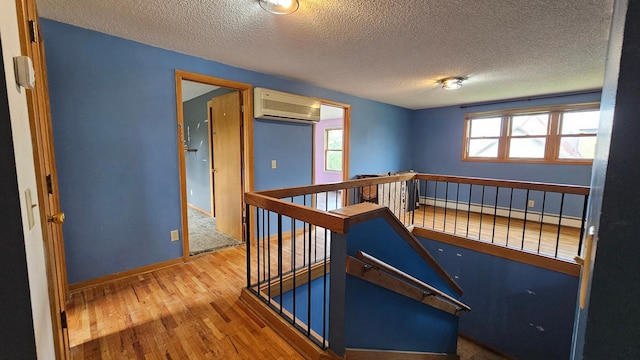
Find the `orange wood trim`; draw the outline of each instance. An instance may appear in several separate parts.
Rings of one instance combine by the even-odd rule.
[[[322,351],[317,345],[307,338],[298,330],[292,325],[273,311],[270,307],[247,289],[243,288],[240,295],[240,300],[263,321],[279,335],[289,343],[292,347],[298,351],[303,358],[311,360],[318,360],[341,359],[329,351]]]
[[[213,214],[210,213],[192,204],[188,203],[187,206],[209,217],[213,217]]]
[[[374,177],[335,183],[313,185],[261,191],[255,193],[279,199],[281,198],[304,195],[328,191],[340,190],[372,185],[401,181],[412,180],[416,176],[416,172],[408,174]]]
[[[468,157],[461,160],[468,162],[477,162],[500,163],[511,163],[534,164],[564,165],[592,165],[592,160],[560,159],[556,159],[552,161],[548,161],[544,159],[533,159],[517,158],[509,159],[487,158],[472,158]]]
[[[308,266],[295,271],[295,281],[296,287],[306,284],[309,280],[309,276],[312,281],[325,275],[325,270],[327,275],[330,273],[330,260],[328,259],[311,265],[310,270]],[[260,291],[265,293],[276,294],[280,295],[280,288],[282,285],[282,293],[286,293],[294,288],[294,272],[290,272],[282,276],[282,282],[280,282],[280,277],[276,276],[269,282],[261,284]],[[325,263],[326,265],[326,271],[325,268]]]
[[[433,293],[437,296],[462,309],[469,311],[471,310],[469,306],[439,290],[404,272],[390,265],[385,263],[374,257],[359,250],[357,253],[358,258],[363,262],[376,267],[380,268],[394,276],[400,278],[405,282],[419,287],[424,288]]]
[[[383,263],[369,264],[349,256],[346,260],[346,273],[350,275],[396,293],[458,317],[458,308],[454,305],[436,296],[429,296],[437,294],[431,289],[436,290],[431,287],[426,288],[400,279],[392,274],[394,268]],[[373,265],[373,267],[368,266]]]
[[[182,233],[183,257],[183,261],[188,261],[190,256],[189,247],[188,214],[187,209],[187,197],[186,174],[186,163],[184,149],[184,117],[182,95],[182,83],[183,78],[178,70],[175,73],[177,124],[178,149],[179,175],[180,191],[181,211]]]
[[[70,291],[73,293],[109,283],[127,278],[136,276],[154,271],[160,269],[165,268],[179,264],[184,263],[183,259],[178,258],[176,259],[170,260],[133,269],[89,280],[76,283],[70,284]]]
[[[414,235],[456,246],[515,261],[554,271],[577,277],[580,275],[580,267],[577,263],[553,258],[542,255],[531,253],[517,249],[513,249],[481,241],[468,239],[462,237],[422,228],[417,226],[412,229]]]
[[[419,352],[415,352],[391,350],[352,349],[348,348],[345,351],[344,360],[460,360],[459,356],[455,354]]]
[[[178,69],[175,70],[176,86],[177,118],[180,129],[183,131],[184,123],[182,107],[182,101],[181,80],[187,80],[241,91],[242,107],[242,127],[243,131],[242,168],[243,190],[246,192],[254,190],[254,172],[253,115],[253,86],[249,84],[205,75]],[[183,258],[187,261],[189,257],[188,233],[186,207],[186,174],[184,154],[184,141],[179,139],[178,145],[180,174],[181,198],[183,213],[182,223],[183,225]],[[251,229],[250,234],[254,233],[254,223],[250,218],[243,221],[251,223]],[[245,241],[246,229],[243,228],[243,235],[241,241]],[[242,211],[244,215],[244,205]]]
[[[250,205],[265,209],[315,225],[322,227],[331,231],[343,234],[348,230],[347,224],[344,216],[323,211],[273,198],[257,193],[245,193],[245,202]]]
[[[213,116],[212,100],[207,101],[207,116],[208,120],[207,124],[207,128],[208,148],[207,147],[209,165],[208,168],[209,182],[210,202],[211,212],[212,216],[215,216],[215,193],[214,174],[213,174],[215,166],[212,148],[213,148],[213,136],[212,132]]]
[[[458,336],[487,350],[501,356],[506,360],[516,360],[516,359],[504,353],[503,352],[492,347],[480,342],[473,338],[465,334],[459,332]]]
[[[586,186],[556,184],[552,184],[535,182],[525,182],[521,181],[480,178],[430,174],[416,174],[416,179],[423,180],[449,182],[478,185],[493,186],[511,188],[524,189],[572,194],[581,195],[588,195],[590,192],[590,187]]]

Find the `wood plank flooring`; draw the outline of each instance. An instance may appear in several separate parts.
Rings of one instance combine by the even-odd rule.
[[[68,311],[70,341],[72,359],[302,359],[293,349],[238,300],[240,290],[245,284],[245,246],[240,246],[195,257],[189,262],[72,294]]]
[[[72,359],[291,359],[303,359],[298,353],[258,318],[238,299],[241,288],[245,285],[245,246],[240,246],[190,258],[190,262],[107,284],[72,294],[67,311]],[[499,360],[504,358],[461,338],[458,350],[462,360]]]
[[[448,233],[489,242],[554,257],[556,256],[556,247],[558,248],[557,257],[562,259],[571,260],[578,254],[580,232],[579,228],[543,223],[536,221],[525,221],[516,218],[510,220],[506,217],[496,216],[494,221],[494,215],[462,211],[453,209],[447,209],[445,217],[445,208],[421,205],[415,212],[413,219],[415,225]],[[407,225],[411,224],[411,213],[399,218]]]

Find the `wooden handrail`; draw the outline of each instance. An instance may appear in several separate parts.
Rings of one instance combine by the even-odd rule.
[[[496,187],[514,188],[519,189],[543,191],[581,195],[589,195],[590,187],[586,186],[555,184],[535,182],[527,182],[511,180],[502,180],[498,179],[482,178],[455,176],[428,174],[416,174],[415,178],[421,180],[436,181],[467,184],[476,185],[482,185]]]
[[[368,254],[358,250],[357,254],[358,258],[365,263],[388,273],[397,278],[415,286],[423,289],[446,301],[455,305],[458,310],[463,310],[470,311],[471,309],[469,306],[463,303],[447,294],[396,268]]]
[[[257,193],[245,193],[244,199],[246,204],[251,205],[270,211],[315,225],[337,233],[343,234],[348,231],[348,226],[347,217],[339,214],[327,212],[309,207],[277,199]]]
[[[407,173],[407,174],[387,176],[373,177],[325,184],[302,186],[287,188],[276,189],[260,191],[255,192],[255,193],[270,197],[281,199],[287,197],[292,197],[317,193],[331,191],[361,187],[372,185],[382,184],[402,181],[411,180],[418,174],[414,173]]]

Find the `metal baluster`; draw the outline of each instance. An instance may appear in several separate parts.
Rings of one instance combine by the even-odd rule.
[[[270,216],[271,212],[267,210],[267,233],[266,237],[267,247],[267,259],[268,263],[267,267],[268,275],[267,279],[268,281],[268,298],[270,299],[272,298],[271,293],[271,262],[270,249],[271,245],[270,238],[271,233],[270,230]]]
[[[479,232],[478,239],[481,240],[482,238],[481,233],[483,217],[484,201],[485,189],[485,185],[482,185],[481,205],[480,218],[479,228]]]
[[[435,230],[436,209],[437,201],[437,189],[438,181],[436,181],[435,184],[434,195],[434,199],[433,214],[432,229]]]
[[[565,193],[562,193],[561,198],[560,210],[558,223],[558,227],[556,243],[555,254],[554,256],[557,258],[558,254],[559,242],[561,230],[562,215],[563,211],[563,206],[565,195]]]
[[[512,210],[513,190],[515,189],[511,188],[510,189],[510,195],[509,208],[508,221],[507,228],[506,241],[505,245],[508,246],[508,242],[510,230],[511,214]]]
[[[496,193],[494,207],[494,213],[493,226],[492,237],[491,242],[494,243],[495,233],[496,226],[497,210],[498,198],[499,192],[499,188],[500,187],[496,186]]]
[[[324,349],[326,346],[326,315],[327,305],[326,301],[327,289],[327,233],[328,235],[327,229],[324,229],[324,250],[323,273],[323,302],[322,300],[323,308],[322,322],[323,324],[323,331],[322,329],[323,337],[322,345]]]
[[[469,184],[468,204],[467,213],[466,235],[466,237],[469,237],[469,226],[470,220],[471,204],[471,200],[473,184]]]
[[[446,221],[447,215],[448,197],[448,193],[449,183],[448,181],[444,184],[446,184],[445,189],[445,204],[444,211],[443,228],[443,232],[446,232]]]
[[[422,211],[423,213],[423,217],[422,226],[425,227],[426,225],[426,210],[427,212],[426,205],[426,200],[425,203],[424,207]],[[428,197],[428,180],[425,180],[425,199],[429,198]]]
[[[525,237],[526,228],[528,209],[528,203],[530,190],[528,188],[526,192],[525,206],[525,210],[523,223],[523,227],[522,240],[521,249],[524,249]]]
[[[540,217],[540,224],[539,237],[537,253],[540,253],[541,241],[543,225],[544,212],[546,199],[546,191],[544,191],[543,194],[542,207],[542,211]]]
[[[250,225],[247,225],[245,228],[245,235],[246,257],[247,281],[247,288],[249,289],[251,286],[251,254],[250,247],[251,249]],[[250,204],[245,204],[245,223],[250,224]]]
[[[454,228],[454,234],[457,234],[457,223],[458,211],[459,197],[459,193],[460,183],[456,183],[456,204],[455,209]]]
[[[306,264],[306,253],[307,255],[306,246],[306,241],[307,227],[307,223],[305,222],[303,222],[303,266],[307,265]],[[303,206],[306,206],[306,195],[303,195]]]
[[[282,264],[283,256],[282,250],[283,246],[282,235],[282,214],[277,213],[277,227],[278,235],[277,233],[278,239],[277,237],[278,248],[277,250],[278,262],[279,286],[280,309],[279,311],[282,315],[283,303],[284,302],[283,295],[283,268]]]
[[[311,284],[312,280],[311,278],[312,270],[312,266],[311,259],[309,259],[308,268],[308,274],[307,283],[308,291],[307,298],[308,296],[307,311],[308,315],[307,322],[307,337],[309,337],[311,332]],[[311,239],[312,235],[311,231],[311,224],[309,224],[309,257],[311,257]]]
[[[292,269],[293,275],[292,280],[293,286],[292,301],[293,299],[292,312],[292,316],[291,320],[292,324],[295,324],[296,312],[296,291],[297,287],[296,282],[296,227],[296,219],[292,218],[292,232],[291,236],[292,246]]]
[[[261,240],[260,227],[261,229],[260,222],[260,208],[256,207],[256,223],[257,221],[256,228],[256,249],[257,267],[256,265],[257,271],[257,289],[259,295],[260,293],[260,284],[261,280],[260,275],[260,246]],[[246,245],[249,246],[249,244]]]
[[[582,256],[582,252],[583,238],[585,230],[586,213],[587,211],[589,195],[585,195],[587,196],[583,196],[583,208],[581,222],[579,241],[578,248],[578,256]]]

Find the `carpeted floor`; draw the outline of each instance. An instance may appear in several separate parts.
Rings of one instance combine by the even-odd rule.
[[[228,247],[240,245],[240,241],[236,240],[231,237],[221,233],[216,230],[215,218],[211,218],[200,212],[189,207],[188,212],[189,246],[190,255],[194,255],[217,250]]]

